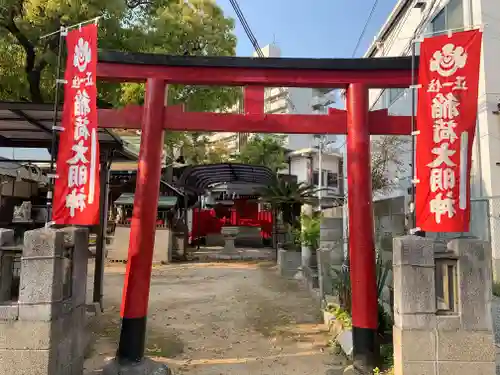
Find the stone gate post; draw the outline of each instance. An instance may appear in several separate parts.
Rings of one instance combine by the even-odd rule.
[[[405,236],[394,239],[393,273],[394,277],[394,352],[395,374],[400,375],[427,374],[432,375],[464,374],[473,375],[495,375],[495,349],[491,313],[492,283],[491,255],[488,243],[475,239],[454,239],[447,244],[430,239],[414,236]]]
[[[320,227],[320,247],[317,252],[318,273],[320,293],[320,296],[323,297],[327,294],[334,295],[333,286],[334,271],[332,269],[340,270],[344,260],[344,254],[343,247],[344,243],[343,238],[343,221],[342,217],[322,217]]]
[[[88,229],[67,228],[62,230],[50,229],[41,229],[25,232],[21,264],[19,300],[0,305],[0,375],[82,375],[85,349],[88,337],[85,331],[85,314],[88,250]]]

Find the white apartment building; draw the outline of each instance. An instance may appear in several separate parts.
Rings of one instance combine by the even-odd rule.
[[[333,104],[334,100],[333,95],[329,90],[325,90],[309,88],[297,88],[293,87],[285,88],[274,87],[265,89],[265,113],[272,114],[321,114],[326,113],[328,105]],[[290,134],[286,136],[285,145],[289,150],[295,150],[314,147],[317,143],[313,134]],[[274,44],[270,44],[261,49],[264,57],[278,58],[281,57],[281,51],[279,47]],[[253,57],[258,57],[258,53],[254,52]],[[334,140],[336,136],[330,136],[329,139]]]
[[[374,57],[411,55],[413,37],[418,40],[422,37],[479,27],[484,28],[483,40],[482,59],[479,85],[478,116],[471,175],[471,191],[472,201],[471,234],[491,241],[496,274],[500,275],[500,168],[500,126],[499,106],[500,98],[500,74],[498,68],[500,57],[500,0],[400,0],[392,12],[366,53],[364,57]],[[410,89],[403,90],[393,89],[391,90],[371,90],[370,95],[371,109],[388,108],[391,114],[411,115],[411,100]],[[411,149],[402,155],[402,159],[407,167],[406,172],[398,175],[391,169],[393,181],[399,181],[399,187],[392,192],[392,196],[407,196],[407,189],[410,185],[411,165]],[[418,41],[416,45],[416,54],[420,53]]]
[[[334,103],[334,94],[330,90],[307,88],[284,88],[272,87],[265,90],[264,112],[270,114],[321,114],[326,113],[328,106]],[[317,143],[313,134],[288,134],[285,140],[285,146],[290,150],[295,150],[314,147]],[[229,132],[222,132],[212,136],[212,141],[224,141],[233,150],[237,152],[243,145],[251,134],[240,134]],[[261,48],[264,57],[276,58],[281,57],[281,52],[278,46],[271,44]],[[243,111],[242,105],[239,103],[232,108],[227,112],[234,113]],[[329,136],[328,140],[335,140],[335,136]],[[253,57],[258,57],[258,53],[254,52]]]

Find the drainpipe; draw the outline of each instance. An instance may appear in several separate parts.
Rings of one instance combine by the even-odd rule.
[[[318,167],[319,171],[318,178],[318,208],[321,212],[321,205],[322,193],[321,189],[323,188],[322,161],[322,156],[324,143],[324,139],[322,135],[319,141],[318,160]]]
[[[308,181],[309,179],[308,183],[311,185],[313,185],[314,180],[313,177],[314,166],[313,165],[313,158],[312,154],[310,154],[306,157],[308,157],[310,164],[309,162]]]

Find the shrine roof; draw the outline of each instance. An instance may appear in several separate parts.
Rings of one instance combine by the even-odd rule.
[[[46,148],[50,151],[52,140],[52,128],[54,120],[54,108],[53,104],[39,104],[24,102],[0,102],[0,147],[25,148]],[[101,149],[114,150],[119,158],[129,160],[137,160],[137,154],[131,150],[126,148],[121,138],[108,129],[99,128],[98,132]],[[56,126],[60,126],[62,113],[60,110],[57,117]]]
[[[411,56],[366,58],[268,58],[246,57],[222,56],[188,56],[125,52],[115,51],[99,50],[99,62],[108,63],[139,65],[148,65],[180,67],[233,68],[264,69],[290,69],[313,70],[345,70],[352,71],[375,70],[411,70],[412,66]],[[415,62],[418,69],[418,57]]]
[[[192,190],[201,193],[212,185],[220,183],[233,183],[235,182],[256,184],[266,186],[272,183],[276,175],[268,168],[264,166],[260,166],[232,163],[225,163],[221,164],[212,164],[192,166],[186,168],[183,172],[176,184],[178,186],[188,190]]]

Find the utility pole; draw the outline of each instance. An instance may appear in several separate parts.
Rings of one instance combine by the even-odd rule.
[[[322,191],[323,180],[322,167],[322,155],[324,143],[324,136],[320,135],[319,141],[318,162],[318,167],[319,171],[318,178],[318,208],[321,212],[322,205],[321,207]]]
[[[323,180],[323,154],[325,147],[335,142],[333,141],[327,141],[326,135],[314,135],[314,138],[318,139],[318,190],[317,194],[318,202],[318,209],[321,210],[322,208],[321,202],[322,198]]]

